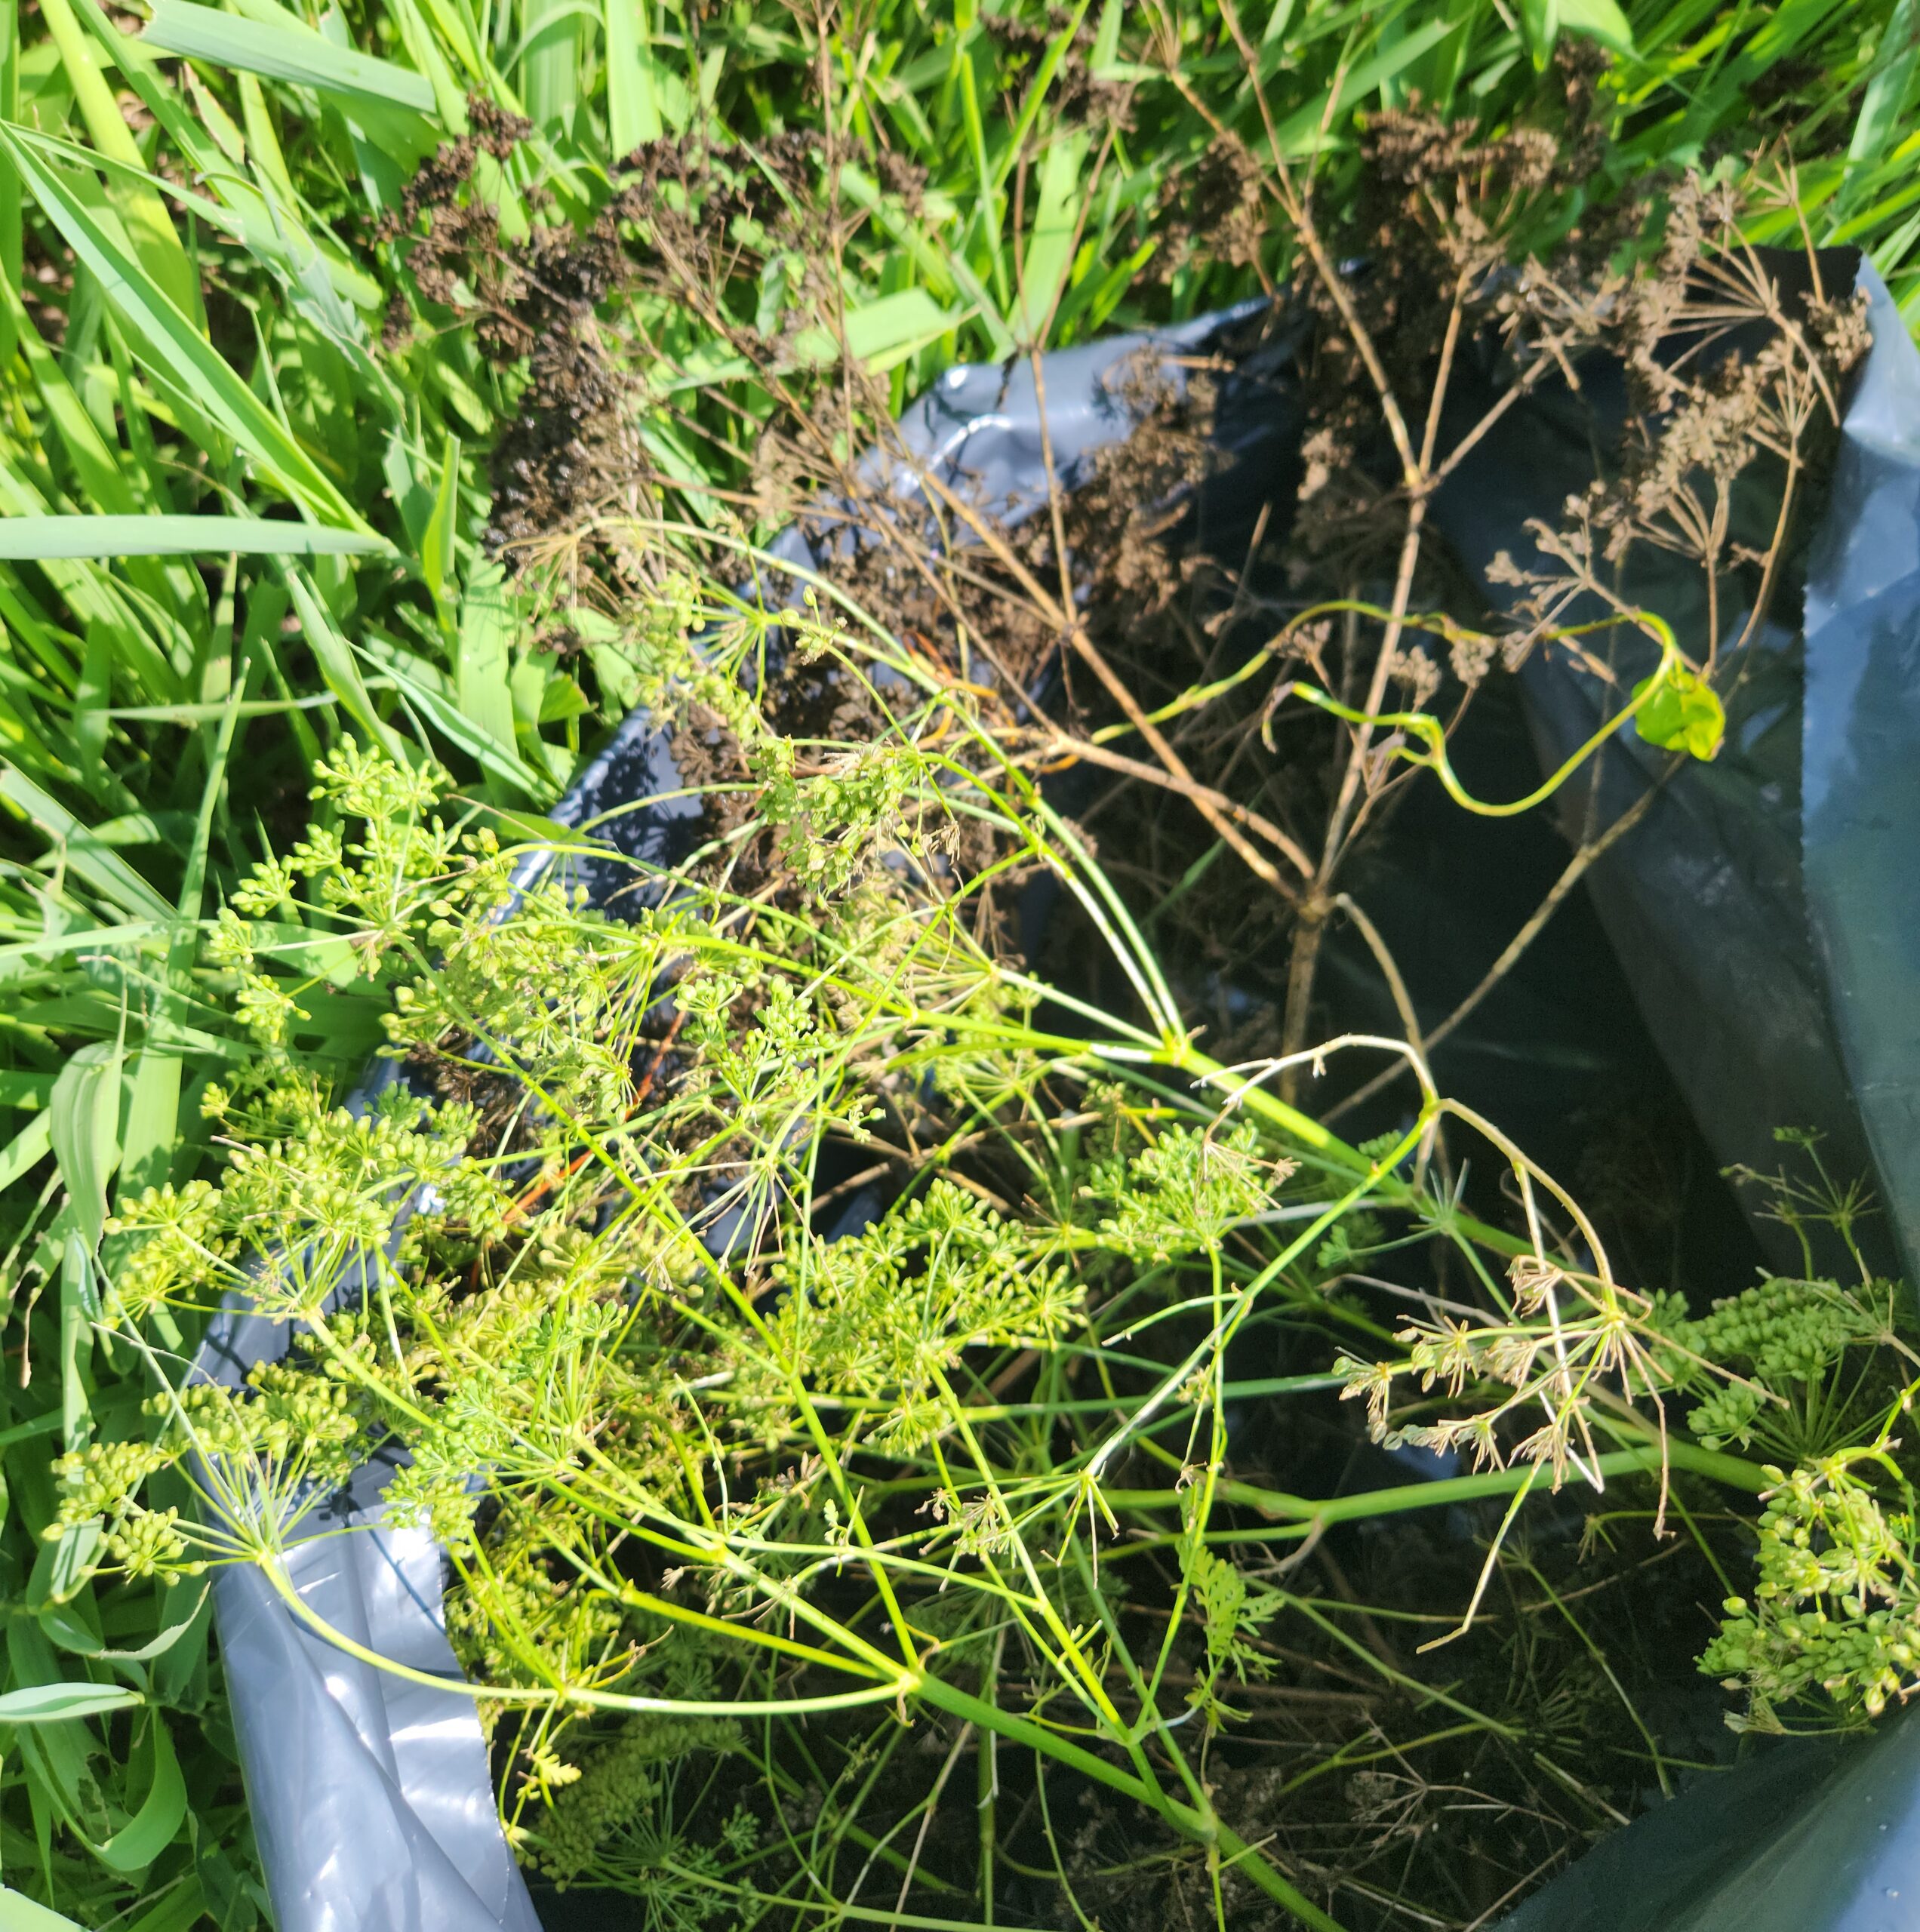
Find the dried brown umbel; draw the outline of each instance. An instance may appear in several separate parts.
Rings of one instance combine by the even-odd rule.
[[[1132,88],[1127,84],[1096,77],[1089,59],[1096,39],[1095,18],[1084,11],[1077,27],[1069,8],[1050,5],[1045,23],[1021,20],[1003,14],[982,13],[979,24],[1009,63],[1032,66],[1064,35],[1072,34],[1057,62],[1051,87],[1051,100],[1061,120],[1069,125],[1100,125],[1130,131],[1134,121]]]

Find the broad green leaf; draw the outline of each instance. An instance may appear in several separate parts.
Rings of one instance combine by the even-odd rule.
[[[176,811],[146,812],[142,811],[101,821],[90,828],[94,838],[102,845],[134,847],[180,841],[190,832],[193,823],[192,814]]]
[[[1905,112],[1920,63],[1920,0],[1897,0],[1881,34],[1872,72],[1860,106],[1848,151],[1847,188],[1855,188],[1866,171],[1886,157],[1903,135],[1910,131],[1910,118]]]
[[[90,1241],[76,1225],[80,1211],[71,1204],[58,1220],[68,1224],[61,1251],[59,1314],[59,1359],[64,1444],[69,1454],[81,1451],[93,1435],[91,1371],[95,1325],[101,1318],[103,1300],[94,1256],[97,1234]],[[72,1528],[54,1543],[48,1593],[53,1601],[66,1601],[91,1577],[102,1532],[97,1518],[82,1528]]]
[[[1663,675],[1657,672],[1635,685],[1633,696],[1637,699],[1651,689],[1652,695],[1635,715],[1635,728],[1641,738],[1664,749],[1683,749],[1703,762],[1715,758],[1724,740],[1725,720],[1722,701],[1709,684],[1683,666],[1677,665]]]
[[[57,1683],[27,1686],[0,1695],[0,1724],[20,1725],[48,1724],[98,1715],[136,1706],[143,1701],[138,1694],[125,1687],[87,1683]]]
[[[917,288],[900,291],[848,309],[843,318],[846,350],[873,373],[883,373],[962,325],[971,312],[944,310],[926,290]],[[661,394],[705,387],[750,375],[753,366],[743,357],[695,352],[676,368],[658,371]],[[792,365],[818,368],[835,364],[841,353],[838,340],[829,328],[818,324],[797,331],[791,346]]]
[[[1558,35],[1561,17],[1558,0],[1518,0],[1521,23],[1537,69],[1543,68],[1552,53]]]
[[[246,555],[296,556],[373,554],[388,549],[385,541],[370,531],[240,516],[211,515],[73,515],[33,517],[0,517],[0,559],[35,561],[57,558],[108,559],[128,556]]]
[[[168,1654],[194,1628],[210,1586],[203,1581],[198,1595],[169,1591],[162,1599],[166,1619],[157,1634],[140,1647],[125,1649],[109,1648],[69,1605],[51,1604],[38,1614],[38,1625],[55,1645],[70,1654],[115,1664],[143,1665]],[[175,1610],[176,1595],[180,1599],[180,1609]]]
[[[1022,303],[1020,331],[1024,343],[1042,346],[1077,246],[1081,222],[1080,178],[1088,140],[1082,133],[1056,140],[1048,148],[1040,165],[1038,207],[1033,217],[1022,272]]]
[[[214,1912],[202,1884],[201,1872],[196,1872],[176,1882],[156,1905],[125,1927],[125,1932],[194,1932],[211,1918],[217,1926],[258,1924],[257,1917],[235,1919]],[[203,1871],[207,1860],[218,1855],[210,1834],[200,1840]]]
[[[957,327],[965,315],[942,308],[925,289],[911,288],[848,309],[844,318],[847,349],[854,357],[878,373]],[[801,355],[818,351],[831,360],[838,353],[824,331],[811,330],[802,332],[795,346]]]
[[[152,17],[140,38],[159,51],[338,96],[348,100],[400,107],[430,115],[437,105],[429,79],[392,62],[337,46],[291,14],[257,0],[248,8],[251,19],[184,0],[154,0]]]
[[[1355,66],[1343,79],[1338,94],[1339,115],[1346,115],[1365,105],[1381,88],[1464,25],[1460,20],[1429,20],[1398,41]],[[1304,158],[1319,146],[1328,119],[1325,100],[1315,100],[1303,107],[1280,125],[1277,133],[1282,159]]]
[[[57,46],[91,140],[105,159],[144,172],[144,160],[115,98],[114,91],[99,69],[93,43],[75,17],[73,0],[45,0],[41,11]],[[112,182],[108,190],[142,263],[172,303],[198,321],[202,315],[198,275],[189,261],[163,200],[150,183],[122,176]],[[94,0],[77,0],[80,7],[91,7]]]
[[[452,627],[448,601],[448,580],[454,563],[456,526],[459,503],[460,438],[450,432],[447,437],[442,474],[432,509],[426,526],[421,543],[421,565],[431,597],[444,624],[450,631]]]
[[[288,571],[288,584],[306,638],[327,685],[357,724],[392,757],[405,760],[398,737],[378,715],[349,642],[339,632],[303,573],[297,569]]]
[[[170,1038],[152,1040],[137,1054],[120,1164],[119,1196],[123,1201],[146,1186],[158,1185],[165,1179],[177,1131],[179,1103],[183,1085],[183,1060]],[[177,994],[169,992],[168,1002],[177,1000]]]
[[[499,718],[489,700],[490,724],[482,728],[467,715],[457,694],[459,689],[439,669],[385,640],[369,637],[365,645],[368,652],[425,723],[517,792],[537,798],[551,789],[525,762],[509,739],[503,741],[493,734]]]
[[[458,137],[468,131],[467,107],[460,83],[427,26],[414,0],[392,0],[392,17],[408,57],[432,88],[437,118],[448,132]]]
[[[96,1856],[112,1869],[127,1874],[143,1871],[170,1845],[185,1815],[188,1795],[168,1728],[159,1712],[151,1715],[148,1732],[152,1770],[147,1793],[134,1817],[110,1838],[92,1847]]]
[[[29,1121],[26,1126],[0,1150],[0,1188],[9,1186],[48,1155],[51,1147],[50,1117],[42,1111]]]
[[[136,918],[171,921],[174,910],[147,881],[113,851],[94,841],[88,828],[66,808],[14,767],[0,760],[0,796],[35,823],[60,848],[68,869]]]
[[[12,1069],[0,1073],[0,1106],[30,1110],[45,1106],[56,1075],[50,1071]]]
[[[1053,81],[1073,44],[1088,8],[1089,0],[1078,0],[1069,12],[1054,15],[1055,34],[1035,66],[1006,144],[992,170],[992,185],[996,190],[1005,186],[1025,149],[1045,104]]]
[[[1568,32],[1594,39],[1618,54],[1631,54],[1634,50],[1633,33],[1629,19],[1614,0],[1557,0],[1559,26]]]
[[[67,1062],[56,1080],[48,1104],[53,1149],[76,1217],[78,1234],[89,1249],[98,1245],[107,1206],[106,1183],[118,1161],[122,1051],[117,1044],[94,1042],[80,1048]]]
[[[570,132],[577,106],[583,65],[580,35],[582,17],[589,11],[577,0],[521,0],[520,12],[525,32],[521,69],[528,112],[537,125],[556,137]]]
[[[460,712],[476,731],[518,764],[512,703],[509,680],[509,651],[512,629],[506,600],[504,572],[497,564],[491,564],[476,574],[467,587],[461,613],[457,648],[455,689]]]
[[[243,129],[248,149],[258,173],[282,205],[290,208],[297,207],[300,202],[257,77],[242,71],[236,75],[236,85],[241,102]]]

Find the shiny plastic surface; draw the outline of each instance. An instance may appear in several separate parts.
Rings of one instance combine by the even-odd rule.
[[[1910,1279],[1920,1254],[1920,356],[1878,275],[1862,266],[1875,343],[1851,395],[1826,506],[1811,550],[1803,612],[1804,702],[1789,677],[1780,712],[1759,716],[1798,757],[1771,792],[1753,782],[1752,740],[1729,744],[1728,778],[1690,771],[1672,817],[1649,821],[1616,869],[1614,938],[1629,945],[1636,918],[1654,953],[1681,950],[1691,915],[1728,949],[1705,966],[1694,1001],[1669,1010],[1669,1023],[1709,1024],[1700,1007],[1715,998],[1731,1009],[1731,1030],[1689,1058],[1697,1107],[1749,1137],[1778,1121],[1821,1126],[1843,1146],[1870,1144],[1893,1235]],[[1763,1745],[1733,1772],[1709,1778],[1611,1838],[1502,1924],[1501,1932],[1907,1932],[1920,1925],[1920,1709],[1889,1718],[1869,1737]],[[1690,854],[1703,897],[1658,911],[1659,894],[1677,888]],[[1802,1110],[1774,1114],[1780,1055],[1802,1071],[1787,1088]],[[1744,950],[1733,934],[1752,931],[1759,949]]]
[[[1806,665],[1802,782],[1803,874],[1814,939],[1851,1085],[1869,1137],[1909,1280],[1920,1280],[1920,358],[1887,291],[1869,268],[1863,272],[1875,343],[1848,408],[1827,515],[1811,562],[1806,597]]]

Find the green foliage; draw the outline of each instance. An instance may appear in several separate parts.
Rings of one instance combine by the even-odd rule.
[[[1814,1456],[1834,1445],[1855,1417],[1835,1371],[1851,1351],[1900,1346],[1895,1318],[1898,1291],[1890,1284],[1869,1283],[1851,1291],[1832,1281],[1773,1280],[1716,1303],[1709,1315],[1675,1327],[1675,1340],[1698,1358],[1742,1379],[1715,1386],[1688,1417],[1688,1428],[1710,1447],[1730,1438],[1746,1448],[1757,1435],[1790,1454]]]
[[[1912,1491],[1882,1437],[1791,1471],[1769,1469],[1775,1484],[1759,1522],[1757,1578],[1749,1596],[1728,1598],[1720,1632],[1701,1657],[1701,1669],[1748,1694],[1751,1706],[1746,1722],[1758,1728],[1781,1728],[1781,1714],[1818,1692],[1840,1715],[1878,1717],[1891,1700],[1911,1696],[1920,1679],[1920,1582]],[[1875,1477],[1897,1499],[1891,1504],[1876,1491]]]
[[[598,729],[671,672],[702,594],[683,555],[573,571],[598,496],[507,561],[491,555],[500,451],[576,398],[546,396],[527,350],[565,324],[528,309],[534,237],[557,256],[645,177],[634,153],[663,140],[710,164],[689,193],[728,212],[744,267],[709,277],[707,306],[663,300],[658,284],[582,279],[595,332],[615,347],[599,378],[647,509],[708,540],[762,537],[780,491],[757,494],[773,429],[823,425],[829,472],[893,408],[955,361],[1057,345],[1257,292],[1285,272],[1292,244],[1244,194],[1235,145],[1267,140],[1234,31],[1247,36],[1274,113],[1279,152],[1312,168],[1325,203],[1351,194],[1360,116],[1416,96],[1490,129],[1566,112],[1556,55],[1611,50],[1580,205],[1542,211],[1543,230],[1569,227],[1623,186],[1700,160],[1740,174],[1731,144],[1777,138],[1817,240],[1860,241],[1910,312],[1920,285],[1907,5],[1082,8],[1069,23],[1026,3],[992,14],[882,2],[823,32],[783,6],[233,10],[162,2],[138,32],[90,0],[0,14],[0,957],[7,1492],[0,1594],[14,1607],[0,1698],[69,1694],[66,1715],[14,1734],[0,1832],[10,1884],[87,1924],[254,1923],[260,1902],[200,1584],[169,1586],[232,1546],[193,1543],[223,1509],[257,1534],[429,1391],[409,1479],[422,1514],[451,1537],[472,1509],[457,1475],[497,1449],[503,1414],[552,1448],[563,1416],[519,1414],[503,1375],[441,1401],[438,1363],[599,1361],[626,1334],[611,1286],[637,1271],[688,1306],[722,1214],[798,1212],[805,1168],[791,1127],[866,1129],[875,1029],[896,1026],[892,974],[959,1024],[886,1035],[900,1082],[990,1112],[1057,1051],[1023,1031],[1038,994],[979,971],[949,925],[929,934],[869,905],[834,937],[741,947],[723,896],[626,928],[541,891],[494,923],[512,854],[552,835],[540,819]],[[889,1222],[817,1270],[845,1302],[838,1342],[850,1402],[937,1393],[970,1351],[1085,1340],[1075,1257],[1150,1272],[1221,1239],[1288,1178],[1270,1134],[1257,1146],[1137,1109],[1094,1176],[1051,1165],[1042,1122],[993,1241],[1038,1272],[994,1282],[972,1269],[986,1237],[970,1204],[952,1231]],[[442,1209],[418,1217],[395,1268],[509,1245],[528,1162],[546,1186],[544,1244],[522,1240],[500,1281],[472,1301],[418,1286],[420,1331],[395,1352],[383,1318],[338,1316],[237,1399],[176,1388],[212,1298],[241,1279],[308,1321],[395,1200],[430,1180]],[[771,833],[817,889],[870,888],[877,847],[943,822],[922,769],[869,743],[820,783],[752,746]],[[668,1198],[606,1244],[583,1230],[611,1157],[629,1180],[645,1161],[628,1131],[649,988],[689,948],[695,1067],[674,1095],[665,1172],[721,1170],[715,1200]],[[440,1044],[488,1015],[525,1090],[541,1097],[510,1144],[463,1102],[357,1120],[334,1103],[382,1041]],[[460,1625],[466,1655],[499,1681],[574,1682],[625,1624],[530,1581],[546,1545],[509,1509],[499,1534],[528,1538],[513,1615]],[[855,1345],[848,1324],[930,1257],[966,1278],[937,1331]],[[205,1441],[251,1482],[207,1517],[157,1455]],[[791,1426],[758,1338],[731,1373],[746,1434]],[[1315,1238],[1335,1274],[1372,1234],[1336,1221]],[[1762,198],[1755,237],[1797,238],[1797,215]],[[1055,1226],[1024,1213],[1025,1186],[1078,1205]],[[737,1160],[718,1124],[743,1101],[758,1126]],[[678,1453],[634,1463],[663,1493],[685,1480]],[[98,1325],[109,1281],[142,1348]]]
[[[738,1727],[722,1718],[703,1719],[648,1714],[628,1717],[610,1740],[595,1748],[582,1767],[535,1760],[534,1775],[555,1792],[536,1832],[522,1828],[520,1844],[532,1851],[535,1867],[564,1885],[604,1860],[609,1843],[626,1835],[662,1795],[660,1770],[700,1752],[738,1748]]]
[[[1867,1276],[1851,1287],[1833,1280],[1770,1278],[1690,1318],[1682,1297],[1621,1297],[1605,1282],[1521,1258],[1512,1272],[1516,1294],[1509,1316],[1411,1322],[1395,1337],[1405,1352],[1395,1360],[1342,1359],[1346,1396],[1365,1399],[1376,1439],[1444,1451],[1470,1444],[1478,1465],[1512,1459],[1551,1466],[1556,1487],[1570,1469],[1599,1487],[1597,1439],[1613,1432],[1602,1408],[1611,1377],[1621,1396],[1682,1397],[1688,1434],[1707,1453],[1758,1447],[1783,1464],[1766,1463],[1751,1595],[1731,1595],[1699,1666],[1746,1699],[1735,1726],[1778,1730],[1809,1712],[1854,1722],[1920,1689],[1920,1595],[1912,1483],[1894,1432],[1920,1386],[1906,1288]],[[1771,1185],[1783,1214],[1851,1230],[1867,1206],[1857,1190],[1834,1189],[1806,1137],[1784,1134],[1812,1158],[1813,1180],[1783,1173]],[[1480,1405],[1436,1422],[1401,1420],[1392,1407],[1413,1387]],[[1504,1429],[1529,1406],[1544,1411],[1546,1423],[1510,1447]]]

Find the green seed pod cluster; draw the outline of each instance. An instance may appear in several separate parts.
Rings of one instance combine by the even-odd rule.
[[[1878,1716],[1889,1701],[1920,1687],[1920,1586],[1912,1508],[1887,1509],[1857,1471],[1878,1460],[1856,1453],[1786,1474],[1779,1471],[1759,1524],[1757,1577],[1750,1598],[1728,1598],[1721,1629],[1700,1660],[1700,1669],[1749,1693],[1755,1718],[1764,1719],[1798,1699],[1820,1694],[1846,1716]]]
[[[1888,1326],[1885,1311],[1874,1306],[1871,1294],[1849,1291],[1830,1281],[1774,1278],[1713,1304],[1712,1312],[1688,1326],[1684,1339],[1709,1360],[1721,1364],[1749,1363],[1757,1379],[1771,1385],[1811,1379],[1838,1361],[1848,1348],[1877,1340]]]

